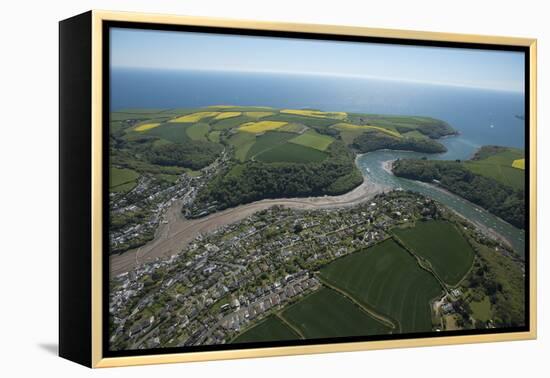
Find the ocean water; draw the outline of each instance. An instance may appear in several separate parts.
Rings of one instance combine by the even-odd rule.
[[[484,144],[495,144],[522,148],[525,142],[524,133],[524,121],[514,116],[524,114],[524,94],[447,86],[342,77],[279,74],[128,69],[111,69],[111,109],[115,111],[125,108],[190,108],[221,104],[251,106],[269,106],[281,108],[313,108],[328,111],[338,111],[389,114],[430,116],[444,120],[461,132],[461,136],[444,141],[450,151],[444,158],[468,158],[475,149]]]

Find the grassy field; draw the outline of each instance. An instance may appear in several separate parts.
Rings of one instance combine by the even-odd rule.
[[[515,189],[524,189],[525,178],[524,167],[524,151],[516,148],[506,148],[505,150],[496,152],[489,152],[479,151],[477,160],[470,160],[464,162],[465,167],[475,173],[492,178]],[[523,161],[523,169],[520,162]]]
[[[248,160],[279,145],[283,144],[287,141],[295,136],[295,134],[289,133],[272,131],[268,131],[262,135],[257,136],[254,143],[248,151],[246,157]]]
[[[293,143],[316,149],[321,151],[325,151],[328,147],[335,139],[326,135],[322,135],[312,130],[310,130],[290,140],[291,143]]]
[[[148,131],[147,134],[150,135],[157,136],[168,141],[178,143],[184,143],[190,139],[186,129],[190,126],[175,123],[166,123]]]
[[[486,322],[492,318],[491,305],[489,297],[485,296],[482,301],[473,301],[469,303],[474,318],[481,321]]]
[[[145,123],[139,125],[134,128],[135,131],[142,132],[147,131],[154,128],[159,126],[161,124],[159,123]]]
[[[429,273],[419,267],[415,259],[392,240],[387,240],[375,246],[334,261],[321,269],[321,276],[332,284],[348,293],[357,300],[388,316],[398,322],[402,333],[432,331],[430,301],[442,292],[442,288],[436,279]]]
[[[220,142],[220,137],[221,131],[213,131],[208,134],[208,139],[213,142],[218,143]]]
[[[341,131],[354,131],[358,132],[369,131],[380,131],[392,136],[400,138],[402,134],[390,128],[384,127],[375,126],[367,125],[358,125],[347,123],[339,123],[332,126],[331,127]]]
[[[250,122],[240,125],[238,129],[239,131],[252,133],[257,134],[262,133],[268,131],[277,129],[287,124],[287,122],[273,121],[260,121],[258,122]]]
[[[255,159],[265,162],[291,162],[298,163],[319,162],[324,160],[328,155],[321,151],[315,149],[292,143],[281,144],[257,155]]]
[[[453,224],[445,221],[429,221],[425,222],[417,222],[415,227],[406,229],[394,229],[393,232],[405,245],[418,255],[429,261],[438,276],[446,283],[450,285],[455,285],[461,280],[471,267],[474,257],[474,252],[471,247],[462,235],[458,231]]]
[[[121,192],[125,193],[133,189],[137,184],[137,179],[140,175],[135,171],[130,169],[122,168],[111,167],[110,172],[110,176],[109,187],[111,192]]]
[[[301,338],[294,331],[275,316],[270,316],[255,326],[247,330],[232,341],[232,343],[244,343],[268,341],[295,340]]]
[[[290,114],[278,113],[268,117],[263,120],[268,121],[281,121],[289,123],[296,123],[305,125],[313,128],[322,127],[327,127],[339,121],[338,120],[326,118],[315,117],[311,117],[295,114]]]
[[[235,150],[235,156],[240,162],[245,161],[249,150],[255,142],[256,138],[254,134],[243,132],[238,132],[229,139],[229,143],[234,146]]]
[[[199,122],[187,127],[186,128],[186,132],[189,137],[193,140],[201,140],[206,141],[207,139],[207,134],[209,130],[209,125],[206,123]]]
[[[323,288],[305,298],[296,304],[285,310],[282,316],[294,326],[297,327],[304,336],[309,339],[314,338],[323,338],[353,336],[359,336],[383,334],[389,333],[390,329],[373,318],[355,304],[333,290],[327,288]]]
[[[304,124],[293,123],[289,123],[285,125],[278,129],[278,131],[286,132],[301,133],[307,130],[307,126],[303,125]]]
[[[232,117],[220,120],[211,120],[210,123],[212,129],[221,131],[224,130],[228,130],[236,128],[242,124],[253,121],[255,119],[253,118],[242,115],[238,116]]]

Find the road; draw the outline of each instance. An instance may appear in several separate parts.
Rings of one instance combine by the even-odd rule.
[[[153,240],[141,247],[110,257],[110,271],[113,276],[127,272],[144,263],[160,257],[168,257],[179,252],[189,244],[198,234],[210,232],[225,225],[240,221],[256,212],[278,205],[298,209],[317,209],[350,206],[363,202],[382,192],[385,188],[380,185],[364,181],[360,186],[349,192],[339,196],[308,197],[304,198],[270,199],[258,201],[217,212],[203,218],[195,219],[185,219],[181,213],[182,201],[175,201],[165,214],[166,223],[160,225]]]

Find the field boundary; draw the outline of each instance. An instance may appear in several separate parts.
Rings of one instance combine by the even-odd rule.
[[[279,318],[280,321],[287,326],[294,332],[302,339],[305,340],[306,338],[298,328],[285,318],[284,317],[282,314],[282,312],[275,312],[274,315],[275,317]]]
[[[430,262],[426,259],[416,254],[413,249],[406,245],[398,236],[391,232],[392,238],[397,244],[414,257],[418,264],[420,268],[428,272],[433,275],[442,287],[444,291],[448,294],[449,293],[448,288],[449,286],[454,287],[444,282],[435,271]]]
[[[355,299],[353,296],[342,289],[329,282],[328,280],[320,275],[318,275],[319,280],[329,289],[334,291],[341,295],[350,301],[377,321],[389,327],[393,330],[398,329],[400,332],[401,328],[399,322],[393,319],[386,315],[379,313],[375,310],[368,307],[364,304]]]

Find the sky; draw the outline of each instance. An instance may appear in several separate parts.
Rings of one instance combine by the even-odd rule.
[[[357,77],[469,87],[518,92],[524,92],[524,54],[520,52],[413,46],[265,37],[240,36],[172,31],[160,31],[114,28],[111,31],[111,67],[182,70],[203,70],[281,73],[304,75],[323,75]]]

